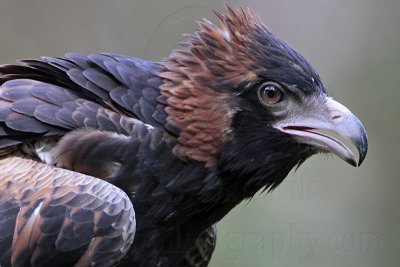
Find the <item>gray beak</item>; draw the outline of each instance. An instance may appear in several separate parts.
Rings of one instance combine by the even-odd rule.
[[[299,142],[308,144],[333,153],[345,161],[354,166],[360,166],[366,156],[368,148],[367,134],[364,127],[358,118],[354,115],[343,105],[326,96],[325,107],[322,113],[311,115],[305,117],[297,116],[295,120],[287,123],[284,122],[274,127],[283,132],[294,136]],[[358,151],[358,159],[354,152],[346,145],[345,140],[352,144]]]

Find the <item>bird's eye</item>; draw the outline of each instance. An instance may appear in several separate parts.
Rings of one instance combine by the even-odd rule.
[[[261,85],[258,94],[259,94],[259,98],[264,104],[268,105],[272,105],[277,103],[281,101],[283,97],[282,88],[279,84],[272,82],[268,82]]]

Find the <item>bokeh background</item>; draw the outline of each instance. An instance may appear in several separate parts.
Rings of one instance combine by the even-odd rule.
[[[400,164],[399,153],[400,113],[399,109],[400,91],[400,0],[338,0],[332,1],[310,0],[249,0],[231,2],[254,8],[269,27],[303,54],[319,71],[331,94],[338,100],[350,108],[363,122],[369,135],[369,154],[361,168],[354,168],[333,156],[315,156],[304,164],[298,171],[291,173],[281,186],[271,194],[259,194],[251,201],[237,207],[219,223],[218,245],[210,266],[216,267],[307,266],[371,266],[400,267]],[[61,56],[67,52],[101,52],[106,51],[150,59],[159,59],[167,56],[181,38],[181,33],[192,33],[196,27],[195,21],[204,18],[216,22],[212,9],[223,10],[223,2],[208,0],[174,0],[166,1],[144,0],[34,0],[0,0],[0,63],[11,63],[20,58],[36,58],[42,55]]]

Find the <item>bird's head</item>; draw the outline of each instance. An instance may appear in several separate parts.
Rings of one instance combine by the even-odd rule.
[[[218,166],[221,162],[228,163],[232,172],[268,176],[273,168],[281,173],[280,179],[267,182],[267,186],[276,186],[293,167],[317,152],[332,152],[350,164],[357,166],[361,164],[367,154],[367,135],[361,122],[346,107],[329,97],[317,72],[301,55],[268,29],[254,12],[248,9],[235,9],[227,6],[227,16],[216,12],[221,24],[220,28],[205,19],[199,23],[200,29],[192,35],[187,35],[184,44],[187,49],[174,51],[164,62],[165,69],[161,76],[165,81],[162,87],[162,93],[165,98],[167,117],[167,129],[178,137],[173,151],[182,158],[204,162],[208,167]],[[353,152],[358,149],[358,156]],[[353,150],[348,146],[354,146]]]

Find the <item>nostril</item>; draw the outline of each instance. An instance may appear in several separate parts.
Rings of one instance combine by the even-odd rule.
[[[342,120],[342,116],[340,115],[336,115],[332,117],[332,120],[335,122],[340,122]]]
[[[339,119],[343,116],[339,115],[335,115],[337,116],[333,116],[332,119],[335,120]]]

